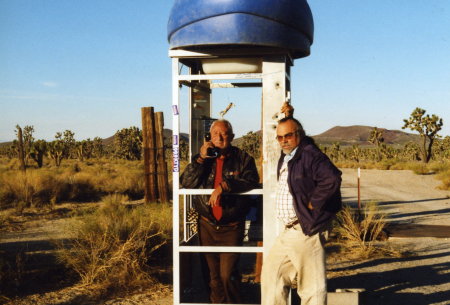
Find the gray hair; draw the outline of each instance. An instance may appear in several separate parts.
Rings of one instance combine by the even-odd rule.
[[[231,124],[228,120],[223,119],[219,119],[217,120],[216,120],[211,124],[210,131],[211,132],[213,128],[216,124],[221,123],[225,125],[227,129],[229,134],[234,134],[233,132],[233,128]]]

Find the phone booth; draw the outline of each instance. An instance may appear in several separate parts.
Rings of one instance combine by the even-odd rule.
[[[169,55],[172,59],[173,164],[173,282],[174,304],[203,304],[209,301],[189,295],[195,280],[202,277],[201,262],[194,254],[209,252],[237,252],[246,254],[265,253],[270,249],[277,234],[277,228],[275,198],[277,182],[276,168],[280,149],[275,139],[277,121],[282,118],[280,110],[284,102],[290,101],[291,95],[290,85],[291,79],[290,71],[295,59],[309,55],[313,34],[313,25],[312,16],[307,2],[303,0],[270,0],[248,1],[233,0],[223,1],[193,0],[186,1],[176,0],[169,19],[168,30],[170,47]],[[189,148],[189,159],[198,152],[213,121],[212,114],[213,91],[223,88],[247,88],[249,87],[261,88],[261,100],[247,101],[251,103],[260,103],[262,112],[255,115],[261,118],[262,142],[262,189],[256,189],[238,195],[247,196],[262,196],[262,247],[250,241],[239,247],[213,247],[199,246],[196,242],[196,222],[191,219],[193,212],[191,202],[192,196],[212,194],[213,189],[182,189],[179,184],[180,170],[180,118],[183,114],[188,117]],[[259,295],[249,304],[259,304]],[[183,87],[187,94],[180,94]],[[245,114],[254,117],[255,113]]]

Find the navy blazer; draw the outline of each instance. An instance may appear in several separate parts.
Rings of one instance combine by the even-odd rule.
[[[340,189],[342,173],[321,150],[317,147],[312,138],[308,137],[303,137],[294,156],[288,163],[288,184],[290,192],[293,197],[295,211],[300,223],[303,233],[310,236],[318,232],[327,226],[329,222],[342,207],[342,201]],[[277,177],[281,168],[285,154],[281,153],[277,170]],[[313,209],[307,208],[310,202]]]

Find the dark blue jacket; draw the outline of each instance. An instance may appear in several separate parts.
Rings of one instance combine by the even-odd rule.
[[[329,222],[342,207],[342,202],[340,190],[341,180],[341,171],[337,169],[325,154],[317,147],[312,139],[308,137],[303,137],[294,156],[288,163],[288,181],[289,189],[294,201],[294,207],[302,229],[305,234],[310,236],[316,233],[328,225]],[[282,166],[285,154],[282,153],[278,163],[277,176]],[[312,210],[307,207],[310,202],[313,208]]]

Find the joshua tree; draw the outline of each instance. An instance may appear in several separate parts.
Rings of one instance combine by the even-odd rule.
[[[351,153],[350,154],[350,158],[355,161],[359,163],[360,161],[361,150],[359,146],[359,145],[355,144],[357,145],[352,145]]]
[[[104,148],[102,139],[99,137],[95,137],[93,141],[93,147],[92,156],[95,158],[99,158],[103,156],[104,154]]]
[[[64,145],[61,139],[57,139],[47,144],[49,145],[48,146],[48,156],[52,159],[53,159],[56,166],[59,167],[63,159]]]
[[[444,152],[444,157],[448,159],[450,159],[450,136],[447,136],[443,139],[442,144]]]
[[[435,141],[432,150],[433,148],[433,154],[434,158],[445,159],[450,159],[450,136],[446,136],[444,139]]]
[[[37,164],[40,169],[43,165],[43,158],[46,153],[48,148],[48,143],[44,140],[38,140],[33,143],[33,144],[30,151],[30,156]]]
[[[421,152],[423,162],[428,163],[431,158],[432,154],[432,147],[435,139],[439,137],[438,133],[442,128],[443,124],[443,120],[434,114],[431,116],[427,114],[425,117],[426,110],[417,107],[411,114],[409,119],[404,119],[404,125],[402,129],[408,128],[419,133],[422,139]]]
[[[377,161],[381,161],[382,157],[381,150],[381,144],[384,142],[383,131],[378,129],[377,127],[374,127],[369,136],[368,141],[376,146],[377,154]]]
[[[63,132],[65,133],[57,132],[55,136],[55,140],[49,143],[48,144],[48,154],[50,158],[54,160],[56,166],[60,166],[62,160],[69,158],[73,149],[75,145],[74,132],[67,130]]]
[[[331,147],[329,152],[329,156],[333,161],[334,162],[339,161],[340,157],[342,152],[341,151],[340,143],[338,142],[334,142]]]
[[[242,137],[242,141],[238,147],[245,151],[251,155],[256,159],[260,158],[261,152],[261,148],[260,150],[261,144],[261,134],[255,133],[251,131]]]
[[[114,137],[114,152],[115,156],[122,159],[133,160],[141,160],[142,142],[142,134],[141,130],[137,127],[131,127],[129,128],[125,128],[119,131],[117,131]]]
[[[92,141],[89,137],[88,139],[76,142],[75,147],[77,157],[80,161],[84,161],[85,159],[89,159],[92,157],[94,150],[94,141]]]

